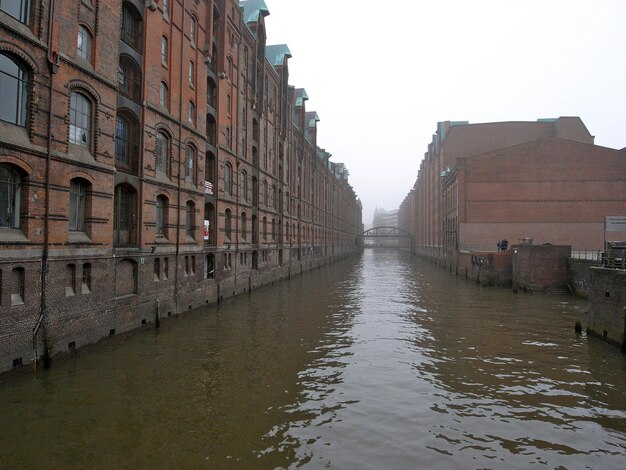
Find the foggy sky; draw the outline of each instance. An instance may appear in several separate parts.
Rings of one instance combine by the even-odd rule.
[[[332,161],[345,163],[350,171],[350,182],[363,203],[363,221],[370,223],[376,207],[396,209],[415,182],[420,162],[439,120],[465,120],[470,122],[525,121],[562,116],[580,116],[599,145],[614,148],[626,148],[626,1],[622,0],[427,0],[265,0],[271,14],[266,18],[268,44],[287,43],[294,57],[289,62],[290,84],[305,88],[309,97],[306,110],[319,112],[318,145],[333,154]]]

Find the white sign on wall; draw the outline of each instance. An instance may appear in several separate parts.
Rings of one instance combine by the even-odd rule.
[[[626,216],[607,216],[605,219],[605,230],[608,232],[626,232]]]

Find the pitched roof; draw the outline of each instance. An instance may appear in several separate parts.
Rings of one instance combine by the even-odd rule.
[[[270,64],[275,67],[283,65],[285,60],[292,57],[290,50],[286,44],[281,44],[279,45],[270,45],[266,46],[266,57]]]
[[[238,5],[243,8],[243,19],[245,23],[253,23],[258,21],[260,15],[267,16],[270,14],[269,10],[264,0],[241,0]]]

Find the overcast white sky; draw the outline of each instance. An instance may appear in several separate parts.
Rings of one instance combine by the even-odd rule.
[[[350,172],[350,182],[363,202],[365,224],[370,223],[376,207],[396,209],[415,182],[420,162],[439,120],[466,120],[474,123],[579,115],[596,138],[596,144],[614,148],[626,148],[626,0],[399,0],[265,0],[271,13],[267,20],[268,44],[288,43],[293,56],[289,63],[291,84],[308,92],[307,111],[316,110],[320,116],[318,144],[333,154],[333,162],[345,162]]]

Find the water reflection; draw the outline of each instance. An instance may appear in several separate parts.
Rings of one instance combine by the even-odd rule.
[[[423,262],[392,251],[367,250],[361,258],[322,269],[208,311],[165,322],[160,330],[116,339],[41,374],[10,379],[0,383],[0,462],[2,468],[67,467],[120,468],[391,468],[525,468],[537,463],[553,468],[626,468],[626,359],[616,348],[573,334],[574,321],[583,316],[585,304],[573,298],[515,295],[505,290],[479,288]]]

